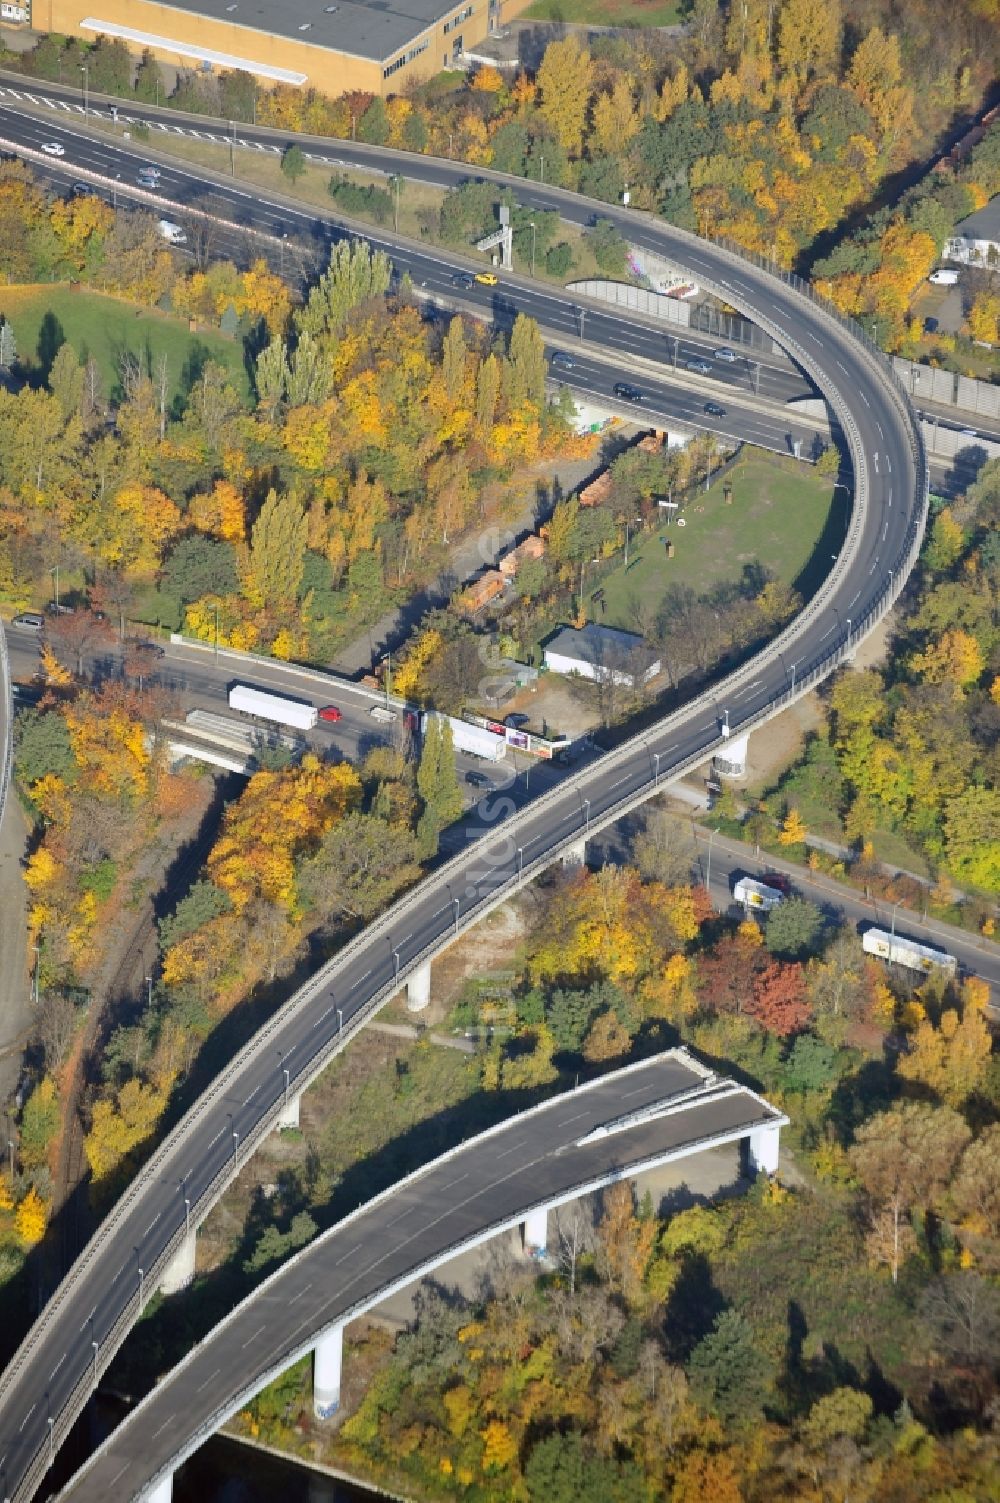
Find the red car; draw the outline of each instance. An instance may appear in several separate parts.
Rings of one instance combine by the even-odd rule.
[[[330,722],[339,722],[342,718],[342,712],[337,706],[329,705],[319,709],[318,714],[320,719]]]

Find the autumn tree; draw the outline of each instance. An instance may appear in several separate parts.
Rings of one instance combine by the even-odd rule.
[[[897,1065],[898,1075],[935,1093],[947,1105],[960,1108],[983,1082],[992,1050],[992,1037],[982,1014],[974,1008],[966,1008],[961,1018],[953,1008],[943,1011],[938,1028],[926,1019],[918,1025],[910,1050],[899,1058]]]
[[[868,1199],[875,1254],[888,1263],[894,1284],[898,1277],[905,1218],[914,1209],[933,1209],[940,1203],[959,1157],[971,1137],[963,1120],[951,1108],[908,1102],[872,1117],[859,1128],[849,1156]]]
[[[356,812],[348,814],[328,831],[321,841],[318,850],[305,867],[302,880],[303,891],[322,915],[367,920],[386,907],[398,891],[419,876],[415,838],[407,829],[390,825],[378,816]]]
[[[563,39],[549,42],[537,72],[536,81],[540,96],[539,113],[569,155],[576,156],[580,153],[593,83],[594,66],[589,51],[581,45],[574,34]]]
[[[417,787],[424,804],[420,838],[421,850],[426,853],[435,851],[440,830],[461,816],[463,801],[456,771],[453,734],[447,718],[437,715],[428,717],[417,775]]]
[[[15,1215],[15,1228],[18,1236],[24,1246],[30,1247],[40,1242],[46,1231],[48,1211],[46,1205],[34,1185],[28,1188],[24,1197],[18,1205]]]
[[[544,343],[537,321],[523,314],[518,314],[511,333],[507,360],[504,366],[504,381],[507,400],[512,409],[519,409],[527,402],[542,403],[544,399],[544,387],[546,372]]]
[[[839,0],[783,0],[778,15],[777,55],[781,70],[804,79],[811,73],[829,74],[836,71],[840,51],[842,20]]]
[[[805,1028],[813,1015],[806,995],[803,968],[798,964],[784,964],[776,960],[765,964],[754,976],[752,994],[745,1008],[746,1014],[761,1023],[764,1028],[780,1037],[787,1037]]]
[[[656,1222],[636,1216],[632,1186],[623,1180],[611,1186],[603,1195],[603,1215],[598,1227],[598,1264],[610,1287],[630,1304],[641,1296],[643,1279],[653,1250],[657,1232]]]
[[[307,537],[307,519],[298,500],[290,494],[281,495],[271,489],[252,530],[251,541],[244,582],[249,598],[255,603],[271,610],[287,610],[297,598],[303,572]]]
[[[1000,1124],[994,1123],[985,1129],[977,1139],[966,1147],[951,1186],[951,1200],[960,1217],[972,1230],[1000,1240]]]

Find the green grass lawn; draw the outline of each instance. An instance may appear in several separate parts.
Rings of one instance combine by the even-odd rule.
[[[244,400],[249,400],[249,385],[243,361],[243,342],[212,331],[190,332],[186,320],[84,289],[75,292],[65,283],[19,288],[0,287],[0,311],[14,327],[19,363],[28,371],[48,366],[61,343],[70,342],[84,362],[93,355],[101,370],[104,399],[117,398],[120,386],[119,367],[121,354],[129,350],[140,358],[148,371],[154,371],[162,355],[167,359],[171,399],[185,392],[208,358],[227,367],[234,386]]]
[[[679,6],[671,0],[536,0],[533,4],[521,14],[521,19],[629,27],[659,27],[677,24],[680,19]]]
[[[843,540],[847,512],[839,491],[835,502],[831,482],[806,464],[752,450],[707,491],[688,502],[683,514],[683,526],[674,523],[645,534],[630,560],[627,573],[623,565],[603,580],[607,614],[594,617],[606,625],[635,630],[631,604],[638,597],[653,617],[668,587],[680,583],[702,594],[720,583],[739,580],[745,564],[760,562],[782,581],[792,584],[805,599],[813,593]],[[676,556],[668,560],[664,541],[673,540]],[[732,505],[725,504],[724,485],[732,485]]]

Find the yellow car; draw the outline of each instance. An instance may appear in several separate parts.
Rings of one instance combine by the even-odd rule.
[[[480,272],[475,275],[475,281],[480,284],[491,287],[497,285],[499,280],[496,274],[492,272]]]

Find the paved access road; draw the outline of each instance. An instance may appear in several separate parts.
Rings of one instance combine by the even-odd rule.
[[[61,1503],[104,1503],[131,1498],[162,1473],[172,1471],[273,1376],[295,1361],[329,1325],[364,1313],[396,1286],[412,1282],[466,1246],[521,1220],[527,1211],[714,1139],[727,1139],[786,1119],[747,1089],[692,1066],[681,1050],[615,1072],[512,1119],[444,1155],[348,1217],[271,1277],[167,1375],[60,1494]],[[664,1106],[670,1114],[625,1124],[623,1117]],[[619,1124],[618,1129],[587,1144],[584,1140],[596,1129]]]
[[[849,437],[856,482],[855,516],[844,550],[819,595],[778,640],[723,683],[607,755],[594,760],[516,814],[502,797],[483,820],[495,833],[478,836],[349,944],[260,1031],[164,1142],[92,1239],[0,1380],[0,1477],[5,1495],[20,1500],[30,1496],[44,1472],[51,1447],[60,1442],[91,1389],[95,1371],[105,1365],[135,1319],[140,1267],[151,1282],[184,1233],[185,1198],[197,1222],[233,1176],[235,1149],[249,1149],[274,1123],[287,1085],[302,1087],[414,968],[448,943],[451,936],[579,841],[636,806],[667,778],[702,762],[719,746],[725,726],[732,734],[761,722],[826,672],[888,606],[912,563],[925,518],[923,459],[909,414],[877,359],[866,346],[792,287],[729,253],[657,222],[540,186],[533,201],[584,220],[596,212],[617,219],[634,240],[669,257],[777,335],[830,400]],[[400,157],[400,166],[438,172],[449,165]]]

